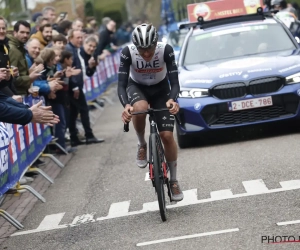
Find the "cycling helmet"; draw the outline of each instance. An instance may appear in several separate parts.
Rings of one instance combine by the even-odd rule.
[[[278,5],[280,5],[282,1],[283,0],[272,0],[271,2],[271,6]]]
[[[137,48],[141,48],[146,49],[150,47],[155,44],[158,40],[158,34],[156,28],[151,24],[147,24],[143,23],[145,24],[138,25],[134,30],[132,34],[132,39],[133,43]]]

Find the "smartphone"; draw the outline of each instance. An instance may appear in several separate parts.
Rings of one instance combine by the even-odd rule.
[[[65,18],[68,13],[69,12],[61,12],[60,15],[59,15],[61,20]]]

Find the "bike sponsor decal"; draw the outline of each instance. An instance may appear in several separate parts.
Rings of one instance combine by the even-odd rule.
[[[164,68],[155,68],[153,69],[136,69],[134,70],[138,73],[141,73],[148,74],[161,72],[163,69]]]
[[[264,63],[267,59],[265,58],[259,57],[255,57],[253,58],[249,58],[233,60],[231,61],[222,63],[218,65],[218,67],[228,69],[235,69],[251,67]]]
[[[174,56],[174,52],[173,52],[169,54],[169,58],[170,57]]]
[[[223,78],[235,76],[239,76],[242,75],[243,72],[241,71],[239,72],[233,72],[220,75],[219,78]]]
[[[120,66],[118,67],[123,67],[124,66],[124,62],[120,62]]]
[[[280,73],[282,73],[296,68],[300,67],[300,64],[295,64],[297,65],[290,66],[290,67],[279,70]]]
[[[176,61],[174,61],[176,60],[172,61],[172,66],[176,66]]]
[[[213,80],[203,79],[197,79],[193,80],[187,80],[186,79],[185,84],[194,83],[203,83],[210,84],[214,81]]]
[[[156,74],[152,73],[153,74],[142,74],[142,79],[145,80],[155,80],[156,78]]]
[[[174,125],[172,124],[162,124],[162,127],[174,127]]]
[[[120,53],[120,55],[124,60],[128,60],[126,59],[130,58],[122,53]]]
[[[178,70],[172,70],[174,71],[169,71],[169,74],[176,73],[178,73]]]
[[[129,74],[126,72],[119,71],[119,74],[127,74],[125,75]]]

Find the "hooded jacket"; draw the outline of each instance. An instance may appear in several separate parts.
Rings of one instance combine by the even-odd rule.
[[[38,39],[41,45],[41,50],[45,48],[48,44],[48,43],[44,38],[41,31],[39,31],[37,32],[31,36],[31,39],[34,38]]]
[[[17,92],[17,94],[24,95],[28,94],[28,89],[29,89],[31,85],[31,81],[29,77],[29,70],[25,55],[26,55],[26,50],[24,46],[24,44],[19,41],[15,37],[11,35],[7,35],[7,36],[9,40],[9,48],[10,46],[9,54],[10,62],[12,66],[18,67],[19,73],[19,77],[15,80],[14,84]]]

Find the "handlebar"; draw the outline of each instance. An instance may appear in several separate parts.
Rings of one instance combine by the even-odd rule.
[[[131,115],[148,114],[154,112],[168,111],[170,111],[168,110],[172,108],[172,104],[170,108],[156,109],[151,109],[151,108],[144,111],[136,112],[132,113]],[[125,132],[129,132],[129,123],[125,123],[124,126],[124,127],[123,131]],[[174,115],[175,119],[176,119],[177,123],[181,125],[181,121],[178,115],[176,115],[178,114]]]

